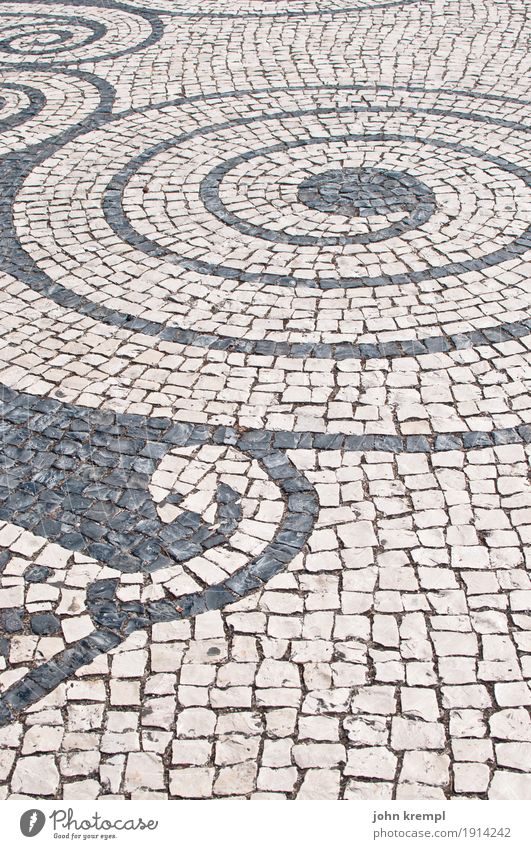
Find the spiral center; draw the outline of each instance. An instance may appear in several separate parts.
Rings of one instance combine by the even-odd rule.
[[[434,197],[432,191],[418,179],[404,172],[398,172],[369,167],[357,167],[330,170],[310,177],[299,186],[298,199],[309,208],[350,217],[364,217],[397,213],[411,213],[425,211],[434,206]]]

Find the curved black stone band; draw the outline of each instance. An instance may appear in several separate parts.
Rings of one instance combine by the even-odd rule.
[[[153,9],[157,14],[178,17],[208,19],[212,18],[217,19],[237,19],[241,21],[242,17],[249,18],[274,18],[279,17],[296,18],[319,17],[340,15],[341,16],[357,14],[359,12],[367,11],[376,12],[380,9],[386,10],[390,8],[421,4],[427,0],[388,0],[388,2],[381,3],[376,6],[366,3],[361,6],[332,9],[305,10],[301,7],[292,9],[280,10],[269,12],[247,10],[243,12],[200,12],[172,11],[161,9]]]
[[[108,224],[121,239],[147,255],[167,261],[193,272],[243,282],[294,288],[302,286],[324,290],[403,285],[438,279],[494,266],[524,254],[531,246],[531,225],[504,247],[479,258],[409,273],[353,278],[327,278],[320,280],[261,272],[248,272],[232,267],[184,257],[139,233],[130,222],[123,207],[123,195],[130,180],[148,162],[160,153],[179,144],[191,142],[197,137],[241,126],[287,118],[337,114],[356,114],[362,112],[394,113],[398,112],[416,115],[448,115],[466,120],[506,126],[514,123],[469,113],[465,114],[450,110],[411,108],[402,106],[386,107],[376,105],[371,107],[350,106],[336,109],[324,108],[260,114],[199,128],[159,143],[135,157],[111,179],[103,198],[103,208]],[[531,172],[504,159],[457,143],[424,138],[414,135],[382,133],[363,135],[364,140],[379,141],[407,141],[453,151],[477,158],[518,177],[527,185],[531,187]]]
[[[1,26],[2,17],[12,17],[12,14],[0,13],[0,54],[4,52],[16,55],[31,55],[33,51],[18,50],[12,45],[16,40],[33,35],[37,38],[43,31],[42,23],[51,27],[45,33],[52,33],[58,36],[60,43],[54,42],[39,45],[39,54],[55,54],[72,49],[78,49],[89,45],[104,37],[107,33],[107,29],[102,23],[88,19],[70,16],[49,15],[45,13],[17,13],[17,17],[28,18],[27,27],[35,26],[34,33],[24,31],[25,23],[18,28],[14,26],[6,27]],[[65,24],[73,24],[77,29],[81,27],[90,31],[89,35],[73,45],[63,44],[72,35],[72,30],[58,29],[59,25],[65,28]],[[14,34],[5,36],[11,29]]]
[[[31,86],[25,84],[12,82],[5,82],[0,80],[0,89],[8,89],[16,91],[21,91],[28,99],[28,105],[24,107],[17,112],[3,119],[0,112],[0,131],[3,132],[11,130],[37,115],[42,111],[46,104],[46,99],[43,93],[39,90]]]
[[[442,451],[531,441],[531,426],[483,433],[429,437],[366,436],[258,431],[239,432],[228,427],[182,424],[173,421],[84,408],[3,388],[1,393],[0,424],[3,446],[3,470],[0,480],[0,516],[75,551],[83,551],[115,568],[148,572],[172,564],[172,557],[156,550],[159,522],[154,517],[155,508],[147,492],[148,480],[162,457],[175,446],[213,444],[234,446],[258,461],[283,492],[287,508],[272,542],[246,566],[222,582],[183,597],[144,603],[116,599],[117,579],[97,580],[87,587],[87,606],[96,630],[23,677],[0,697],[0,726],[13,721],[23,711],[100,654],[118,646],[129,633],[159,622],[192,617],[209,610],[221,609],[260,588],[275,575],[280,573],[303,547],[312,531],[319,506],[314,488],[286,457],[287,449],[306,448],[353,451]],[[118,541],[124,547],[135,543],[126,532],[144,537],[145,542],[134,563],[129,554],[117,554]],[[102,534],[113,532],[112,523],[118,513],[125,517],[119,541],[116,536],[101,542]]]
[[[100,127],[121,120],[124,116],[111,114],[114,92],[111,86],[98,77],[87,73],[62,69],[62,73],[90,82],[99,90],[101,102],[90,117],[55,137],[27,149],[23,154],[9,154],[0,159],[0,268],[66,310],[74,310],[91,319],[128,332],[138,332],[182,345],[192,345],[200,348],[258,355],[342,360],[352,358],[364,360],[376,358],[388,359],[457,350],[485,345],[489,346],[525,337],[531,332],[531,318],[461,333],[400,341],[356,343],[344,342],[331,344],[318,342],[298,343],[270,340],[248,340],[181,329],[131,315],[95,302],[55,281],[41,269],[35,260],[20,244],[13,218],[13,207],[19,190],[32,170],[67,143]],[[158,107],[234,97],[237,91],[167,101]],[[482,121],[521,129],[521,123],[479,116]],[[523,101],[513,98],[501,98],[496,95],[481,95],[481,99],[508,102],[523,106]],[[342,91],[375,90],[366,86],[339,86],[332,89]],[[151,111],[154,107],[150,105],[123,114],[130,115]],[[295,91],[326,90],[330,87],[297,87]],[[477,94],[459,90],[458,94],[474,99]],[[266,89],[244,94],[262,94],[279,89]],[[452,112],[460,117],[469,117],[475,113],[464,114]],[[384,92],[392,91],[391,87],[381,86]],[[419,87],[412,87],[411,91],[424,92]],[[34,70],[34,65],[27,65],[26,70]],[[411,89],[397,87],[400,92]]]
[[[267,148],[263,148],[233,157],[218,165],[207,174],[200,184],[199,195],[206,209],[222,222],[246,235],[278,243],[302,246],[335,246],[353,244],[367,244],[399,236],[426,223],[435,212],[435,196],[430,189],[407,175],[401,175],[404,180],[408,178],[412,187],[418,187],[419,195],[416,203],[408,216],[392,225],[371,232],[332,237],[288,234],[284,231],[276,231],[247,222],[236,214],[230,212],[220,198],[221,183],[232,169],[259,156],[266,157],[274,153],[301,147],[308,147],[318,144],[370,140],[370,136],[355,134],[347,134],[342,136],[315,138],[309,140],[284,143]],[[304,193],[310,195],[309,188],[315,184],[318,175],[301,184],[299,191],[299,200],[304,203]],[[312,208],[323,209],[323,205],[318,206],[314,203]],[[345,213],[338,209],[335,214],[341,215]]]
[[[160,459],[174,447],[214,444],[234,446],[258,462],[283,493],[286,509],[272,541],[251,561],[222,582],[174,600],[169,598],[147,603],[117,600],[117,579],[95,581],[87,587],[87,608],[97,630],[21,679],[0,698],[0,725],[13,720],[14,715],[39,699],[98,654],[118,645],[128,634],[158,622],[186,618],[233,603],[260,587],[285,568],[304,546],[314,526],[319,507],[315,489],[287,458],[285,450],[272,447],[269,440],[228,429],[176,424],[168,420],[109,414],[64,404],[4,389],[0,421],[4,448],[0,486],[0,516],[75,551],[81,551],[111,567],[128,572],[149,572],[191,559],[198,553],[181,534],[176,522],[166,526],[161,523],[147,488]],[[224,541],[214,538],[211,545]]]
[[[253,432],[240,434],[233,429],[189,425],[165,419],[150,419],[140,416],[121,416],[4,390],[5,400],[0,411],[2,446],[2,473],[0,477],[0,520],[11,521],[70,550],[81,552],[123,572],[150,572],[183,562],[202,553],[205,549],[224,542],[223,538],[197,523],[193,514],[185,514],[185,521],[162,522],[149,492],[150,480],[160,461],[173,448],[215,444],[232,446],[260,462],[288,499],[291,494],[309,492],[314,490],[283,454],[282,448],[272,446],[268,440],[256,439]],[[305,507],[310,511],[312,499],[308,496]],[[295,536],[290,544],[299,544]]]
[[[121,11],[130,15],[143,18],[150,25],[151,31],[149,35],[136,45],[98,55],[82,58],[56,59],[53,55],[46,59],[40,60],[33,57],[31,51],[26,54],[29,62],[33,63],[37,70],[51,65],[55,68],[71,64],[78,65],[89,62],[93,63],[129,55],[148,48],[156,43],[161,39],[164,32],[164,27],[162,21],[155,11],[142,9],[109,0],[97,2],[89,0],[68,0],[67,6],[89,7],[97,10],[98,6],[105,9]],[[63,15],[59,16],[42,12],[36,13],[0,13],[0,18],[17,16],[26,17],[34,21],[37,13],[40,19],[55,19],[63,21],[72,20],[75,26],[89,28],[93,33],[78,44],[64,46],[55,50],[58,55],[63,51],[71,50],[97,43],[107,32],[107,28],[100,22],[78,16]],[[14,39],[8,39],[4,52],[24,55],[23,51],[9,50],[9,42]],[[16,0],[18,5],[34,5],[34,0]],[[56,5],[56,0],[40,0],[41,5]],[[20,68],[20,64],[14,67]]]

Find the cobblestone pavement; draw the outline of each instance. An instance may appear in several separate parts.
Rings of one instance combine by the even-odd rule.
[[[531,584],[524,557],[531,541],[531,514],[526,462],[531,441],[529,269],[528,5],[522,0],[22,0],[3,3],[0,7],[0,354],[2,461],[0,477],[0,789],[2,798],[531,799]]]

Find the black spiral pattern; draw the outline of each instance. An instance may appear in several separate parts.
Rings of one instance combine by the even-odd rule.
[[[244,14],[221,4],[91,2],[87,0],[32,2],[3,3],[0,16],[0,143],[0,271],[32,295],[113,335],[135,336],[188,350],[273,359],[332,361],[334,370],[345,360],[386,362],[515,343],[529,336],[530,316],[497,321],[495,314],[475,330],[452,329],[400,338],[350,338],[350,329],[332,341],[278,339],[278,332],[239,335],[180,325],[176,290],[147,307],[127,287],[137,279],[135,263],[152,272],[205,288],[204,303],[213,315],[223,286],[233,315],[284,293],[314,297],[368,290],[377,305],[380,291],[427,292],[440,281],[468,279],[494,272],[517,275],[531,238],[520,212],[531,177],[521,153],[529,132],[522,99],[455,90],[383,85],[302,85],[192,94],[115,109],[117,93],[105,75],[104,62],[146,55],[164,36],[164,22],[182,18],[232,18]],[[172,451],[216,447],[241,453],[278,489],[283,508],[268,544],[225,579],[175,597],[168,591],[157,601],[122,601],[119,576],[89,582],[86,607],[95,630],[12,684],[0,698],[0,724],[7,724],[100,654],[114,648],[135,630],[225,607],[260,588],[286,568],[307,543],[320,508],[315,488],[288,458],[292,449],[432,453],[530,442],[529,425],[429,434],[318,432],[183,422],[166,417],[112,412],[4,386],[1,413],[0,519],[123,574],[137,573],[147,580],[156,571],[187,563],[212,548],[229,544],[243,517],[239,494],[224,480],[217,486],[210,520],[194,509],[180,508],[184,495],[171,493],[158,505],[151,480]],[[298,18],[352,14],[369,8],[373,14],[417,4],[417,0],[285,4],[259,0],[245,3],[245,16]],[[59,634],[60,620],[54,613],[29,613],[14,608],[1,614],[6,641],[13,634]],[[92,282],[88,257],[104,269],[115,289],[107,299]],[[405,260],[399,269],[377,255],[398,241]],[[504,204],[480,182],[486,173],[507,193]],[[55,124],[47,113],[58,94],[49,88],[53,81],[64,98]],[[422,242],[426,259],[407,265],[407,248]],[[27,584],[48,580],[47,572],[34,566],[23,578]],[[98,223],[76,243],[87,213]],[[491,132],[497,141],[494,152],[481,140]],[[482,204],[491,203],[489,222],[482,222]],[[165,521],[160,509],[177,510],[176,517]],[[458,240],[470,224],[469,242]],[[64,222],[65,205],[76,213]],[[44,206],[35,212],[36,192]]]

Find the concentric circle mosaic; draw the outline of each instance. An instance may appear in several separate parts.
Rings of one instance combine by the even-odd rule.
[[[242,218],[230,211],[220,198],[224,178],[228,177],[232,169],[242,164],[242,157],[248,162],[255,156],[238,156],[209,173],[202,182],[200,191],[205,207],[216,217],[244,234],[270,241],[303,246],[307,245],[328,246],[350,244],[364,244],[396,236],[408,229],[420,226],[431,217],[435,209],[434,195],[417,180],[404,173],[398,173],[370,167],[348,167],[316,174],[301,182],[297,190],[297,200],[306,207],[343,218],[366,218],[381,219],[397,217],[397,224],[349,235],[345,227],[345,235],[332,236],[279,232],[270,228],[249,224]],[[252,191],[254,198],[258,194],[253,187]],[[260,152],[258,156],[268,156]],[[281,210],[280,202],[277,208]]]
[[[64,299],[82,304],[101,303],[107,283],[94,274],[92,287],[85,270],[127,253],[129,265],[118,288],[111,282],[115,310],[108,320],[124,323],[130,315],[146,320],[146,332],[209,346],[233,344],[249,351],[259,342],[283,345],[277,352],[297,353],[288,342],[303,340],[295,331],[266,333],[251,326],[244,341],[236,330],[241,302],[283,303],[282,289],[291,290],[290,304],[306,303],[310,293],[315,299],[314,318],[305,324],[305,343],[324,341],[317,327],[327,317],[328,301],[322,293],[342,290],[355,328],[359,326],[358,289],[365,289],[375,312],[384,318],[389,295],[429,299],[439,327],[456,318],[448,307],[454,297],[478,305],[477,283],[503,291],[498,269],[518,276],[528,244],[527,215],[529,180],[523,149],[528,130],[519,117],[526,105],[456,93],[325,89],[219,97],[147,110],[113,122],[96,136],[100,154],[88,203],[85,184],[86,150],[93,137],[82,136],[36,168],[50,223],[43,228],[39,216],[37,237],[29,205],[23,221],[14,215],[22,247],[31,255],[42,256],[44,242],[54,245],[53,256],[39,262],[50,278],[71,291]],[[386,202],[362,208],[336,200],[312,202],[310,194],[332,171],[380,178],[378,193]],[[81,210],[66,232],[62,227],[62,196],[55,198],[54,170],[62,167],[64,151],[68,152],[70,198]],[[349,330],[332,335],[339,357],[370,352],[356,345],[360,335]],[[153,262],[164,263],[153,297],[136,295],[137,278],[150,273]],[[221,301],[235,321],[224,321],[221,340],[212,333]],[[184,336],[181,303],[198,280],[202,288],[192,297]],[[88,216],[99,219],[97,239],[86,236]],[[429,336],[415,332],[412,341],[421,341],[418,353],[429,350]],[[392,333],[378,340],[361,336],[362,342],[404,340]],[[492,330],[505,322],[490,318],[482,327]],[[18,197],[24,203],[32,194],[22,185]],[[192,301],[202,322],[194,328]],[[180,330],[172,317],[179,313]],[[61,226],[54,224],[58,208]],[[528,332],[515,326],[516,335]]]
[[[428,105],[431,98],[399,93],[370,94],[370,106],[348,91],[293,95],[290,109],[277,113],[281,102],[274,96],[266,106],[271,112],[221,121],[233,104],[221,102],[220,123],[183,134],[180,141],[163,141],[126,165],[108,187],[112,196],[121,192],[120,209],[124,219],[124,235],[136,247],[179,263],[184,269],[255,284],[312,286],[318,288],[394,285],[443,278],[455,273],[477,270],[509,260],[528,247],[524,207],[530,183],[520,152],[526,130],[505,119],[482,115],[477,103],[453,101],[454,110]],[[406,225],[407,233],[402,233],[403,210],[373,208],[370,215],[345,216],[339,204],[331,211],[300,209],[299,188],[306,178],[335,162],[348,169],[370,167],[405,171],[406,178],[423,178],[434,197],[427,220],[420,214],[417,228]],[[231,212],[234,216],[234,228],[255,238],[286,245],[323,233],[324,247],[340,245],[341,250],[317,252],[308,272],[294,272],[302,257],[296,249],[282,252],[283,273],[274,272],[278,249],[258,241],[255,250],[266,254],[263,271],[243,270],[237,254],[246,244],[222,224],[231,223]],[[343,244],[382,241],[381,228],[388,237],[402,236],[395,253],[395,270],[375,253],[365,262]],[[187,243],[184,223],[175,212],[184,207],[192,221],[197,215],[197,233],[222,261],[209,259],[208,246],[199,260]],[[480,147],[486,124],[495,126],[507,145],[507,158],[491,155]],[[214,147],[219,158],[225,147],[239,151],[214,172],[202,173],[211,161]],[[490,199],[481,209],[472,196],[467,206],[462,195],[488,183]],[[495,217],[499,221],[498,250],[486,249],[486,229]],[[165,196],[160,210],[150,196],[150,185]],[[193,158],[183,157],[182,148],[193,139],[197,141]],[[509,187],[512,203],[500,198],[497,186]],[[407,265],[407,251],[415,251],[415,268]],[[203,206],[219,221],[204,219]],[[106,203],[110,214],[118,211],[110,198]],[[221,196],[220,214],[216,215],[216,192]],[[256,265],[256,256],[250,251],[248,266]],[[166,191],[161,185],[171,173],[171,182]],[[223,197],[231,192],[231,205],[223,204]],[[268,144],[256,147],[255,138],[265,139]],[[443,177],[452,170],[453,186]],[[392,226],[392,218],[397,217],[397,233]],[[137,233],[136,238],[125,230],[126,226]],[[141,207],[134,199],[142,192]],[[238,98],[237,111],[245,105]],[[421,238],[428,244],[418,249]],[[435,243],[440,261],[434,258]]]
[[[324,16],[332,14],[342,14],[361,11],[370,12],[419,3],[423,0],[365,0],[294,0],[248,0],[213,2],[209,0],[205,3],[187,2],[180,0],[146,0],[146,2],[131,4],[158,11],[186,16],[243,18],[256,16],[263,17],[290,16]]]

